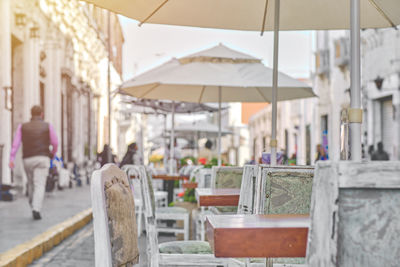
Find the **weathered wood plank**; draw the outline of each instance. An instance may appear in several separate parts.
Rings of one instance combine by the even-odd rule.
[[[134,201],[126,174],[113,164],[107,164],[100,169],[94,172],[92,176],[91,190],[94,224],[95,252],[95,258],[96,266],[112,266],[131,265],[138,262],[139,256],[137,241],[137,230]]]
[[[335,168],[331,168],[331,165],[324,162],[318,162],[313,183],[313,192],[311,202],[311,222],[309,234],[309,238],[307,252],[307,263],[311,266],[319,267],[322,266],[336,266],[336,250],[337,232],[338,212],[337,208],[338,190],[337,172]]]
[[[258,169],[258,166],[254,165],[247,165],[243,167],[243,176],[241,185],[239,202],[238,207],[237,214],[254,214],[255,209],[255,205],[256,199],[255,201],[256,191],[256,181]]]
[[[326,266],[330,267],[345,266],[398,266],[400,254],[400,203],[400,162],[321,162],[317,164],[312,200],[310,236],[308,245],[307,262],[310,266]]]
[[[388,162],[360,162],[362,163],[345,162],[341,163],[338,167],[339,179],[339,186],[342,188],[377,188],[375,187],[384,188],[400,188],[400,165],[392,162],[386,161]]]

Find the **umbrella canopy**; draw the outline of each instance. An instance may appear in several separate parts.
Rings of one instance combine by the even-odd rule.
[[[271,102],[273,79],[273,71],[264,65],[261,60],[219,44],[218,46],[178,59],[173,59],[122,84],[120,90],[134,97],[153,99],[166,99],[193,102],[219,102],[219,109],[221,109],[221,102]],[[316,96],[310,87],[302,82],[282,73],[278,73],[279,81],[279,93],[278,100],[289,100]],[[221,134],[219,134],[218,143],[218,151],[219,165],[221,162]],[[221,113],[218,117],[219,130],[221,128]]]
[[[296,1],[290,0],[277,0],[273,1],[261,0],[244,1],[240,0],[204,0],[200,1],[196,0],[175,1],[171,0],[116,0],[111,2],[104,0],[88,0],[97,5],[140,21],[141,23],[152,23],[225,29],[246,30],[274,30],[274,66],[272,102],[272,163],[275,163],[276,137],[277,84],[278,54],[278,30],[309,30],[350,29],[351,34],[351,105],[350,112],[351,116],[350,127],[353,133],[351,137],[352,144],[351,149],[353,160],[361,161],[361,124],[362,118],[360,80],[360,28],[370,28],[393,27],[400,24],[400,1],[396,0],[300,0]]]
[[[88,2],[144,23],[163,24],[212,28],[258,31],[265,30],[273,30],[274,20],[274,7],[275,1],[269,0],[200,0],[112,0],[85,0]],[[280,30],[315,30],[346,29],[350,28],[350,5],[349,0],[281,0],[280,23]],[[361,28],[372,28],[389,27],[400,24],[400,5],[398,0],[361,0]]]
[[[128,104],[131,104],[136,107],[132,110],[139,110],[143,109],[144,112],[148,114],[152,112],[153,113],[163,114],[172,112],[173,106],[174,104],[175,108],[175,113],[185,114],[207,112],[217,112],[218,108],[208,105],[201,103],[179,102],[175,102],[166,100],[162,101],[153,99],[139,99],[136,98],[132,99],[128,99],[121,101]]]
[[[182,137],[199,133],[200,137],[217,137],[219,130],[217,125],[204,121],[198,121],[194,123],[186,123],[180,124],[175,127],[175,132],[177,136]],[[222,135],[233,134],[233,132],[227,129],[223,128],[222,127],[221,132]],[[171,129],[167,129],[167,133],[171,131]]]
[[[168,99],[172,100],[203,103],[208,102],[250,102],[270,102],[272,86],[272,69],[268,68],[258,59],[248,55],[231,49],[221,44],[212,48],[179,59],[175,58],[122,84],[120,88],[126,93],[135,97],[153,99]],[[278,100],[289,100],[316,96],[310,86],[283,73],[279,73],[279,91]],[[221,88],[221,100],[219,97],[218,88]]]

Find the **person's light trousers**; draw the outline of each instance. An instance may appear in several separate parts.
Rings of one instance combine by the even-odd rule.
[[[47,178],[49,172],[50,162],[49,157],[43,156],[32,156],[34,157],[24,158],[24,168],[27,176],[28,184],[28,191],[29,203],[32,209],[32,210],[40,212],[42,207],[44,197]]]

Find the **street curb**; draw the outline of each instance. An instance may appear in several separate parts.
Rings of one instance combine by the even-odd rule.
[[[92,209],[90,208],[79,213],[74,216],[38,235],[31,240],[17,246],[0,255],[0,267],[19,267],[26,266],[42,256],[45,253],[78,230],[80,229],[90,222],[92,218]]]

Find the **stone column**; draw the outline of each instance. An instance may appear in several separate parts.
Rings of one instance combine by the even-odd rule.
[[[60,147],[59,151],[61,151],[61,115],[63,111],[61,110],[62,106],[61,103],[62,81],[60,61],[61,51],[61,46],[58,41],[57,34],[49,28],[50,33],[47,37],[43,52],[45,53],[46,57],[45,61],[43,65],[46,66],[46,81],[45,112],[45,119],[52,124],[57,134],[58,140],[59,138]],[[61,155],[61,152],[58,154]]]
[[[40,104],[39,79],[39,38],[31,37],[30,34],[30,28],[26,34],[24,45],[24,85],[23,92],[24,104],[22,108],[23,110],[23,121],[27,121],[31,118],[30,111],[32,106]]]
[[[2,154],[0,157],[3,161],[0,161],[0,183],[11,184],[11,175],[8,167],[11,139],[11,112],[7,110],[5,105],[6,93],[5,88],[9,88],[12,86],[11,77],[11,60],[12,55],[11,50],[11,29],[10,25],[11,19],[10,0],[0,0],[0,76],[0,118],[1,122],[0,141],[0,145],[3,145]]]

